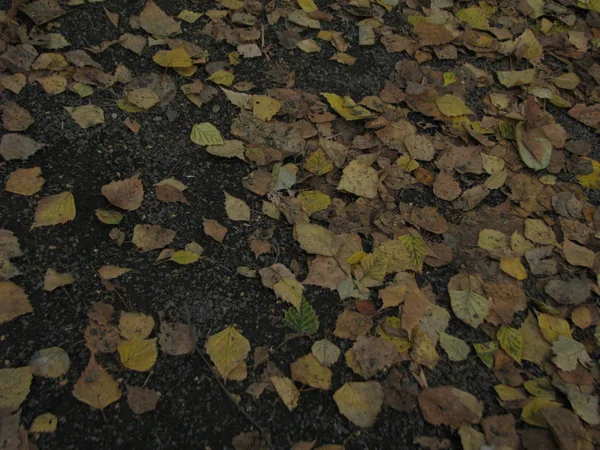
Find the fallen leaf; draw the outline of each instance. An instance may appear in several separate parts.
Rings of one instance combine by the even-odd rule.
[[[45,413],[38,416],[34,419],[32,424],[29,430],[30,433],[55,433],[58,423],[58,418],[54,414],[50,413]]]
[[[31,382],[33,377],[31,368],[27,366],[24,367],[0,369],[0,408],[10,411],[17,411],[28,395],[30,391]]]
[[[483,322],[489,311],[489,303],[487,299],[480,294],[474,291],[458,291],[449,289],[449,293],[451,300],[451,306],[453,311],[460,320],[474,328],[479,327]]]
[[[17,285],[9,281],[0,281],[0,323],[4,323],[12,320],[24,314],[31,313],[33,312],[33,308],[25,291]]]
[[[298,405],[300,394],[293,381],[286,377],[271,377],[270,380],[281,399],[288,409],[290,411],[294,410]]]
[[[212,335],[207,340],[205,346],[206,351],[215,365],[219,373],[225,380],[232,379],[239,381],[245,378],[245,372],[243,377],[236,376],[239,372],[239,366],[245,367],[245,360],[250,350],[250,344],[248,340],[231,325],[220,332]]]
[[[59,378],[66,375],[71,365],[69,357],[66,351],[59,347],[49,347],[35,352],[32,356],[29,362],[29,365],[32,369],[34,375],[49,378]]]
[[[295,224],[294,231],[295,237],[302,249],[308,253],[326,256],[335,256],[344,242],[339,237],[327,229],[315,224],[301,223]]]
[[[111,280],[119,277],[132,270],[128,268],[116,267],[118,266],[106,265],[108,266],[103,266],[98,269],[98,274],[105,280]]]
[[[340,354],[340,350],[336,345],[325,339],[317,341],[312,345],[311,350],[312,353],[323,366],[331,367],[339,358]]]
[[[232,196],[224,191],[225,197],[225,207],[227,215],[230,220],[237,221],[250,221],[250,209],[246,203],[242,200],[238,198]]]
[[[155,323],[153,317],[141,313],[137,313],[122,311],[119,320],[119,330],[124,339],[132,340],[136,339],[141,340],[148,338],[154,327]]]
[[[102,186],[102,193],[110,203],[124,210],[132,211],[138,209],[142,204],[144,191],[142,182],[137,174],[130,178],[112,182],[106,185]]]
[[[367,428],[373,426],[380,411],[383,404],[384,391],[382,385],[375,381],[367,382],[348,382],[335,392],[333,397],[338,407],[339,411],[355,425],[362,428]]]
[[[331,383],[332,371],[320,363],[312,353],[299,358],[290,365],[291,375],[292,380],[305,384],[317,389],[327,390],[331,388]]]
[[[2,136],[0,143],[0,154],[6,161],[17,159],[24,160],[35,154],[40,149],[46,145],[37,142],[25,135],[14,133],[7,133]]]
[[[127,386],[127,401],[129,406],[134,413],[139,415],[147,412],[154,411],[156,408],[161,395],[159,392],[150,389],[133,386]]]
[[[92,356],[87,366],[74,386],[73,395],[80,401],[94,408],[102,410],[122,397],[118,384],[108,373],[103,367],[98,364]]]
[[[439,332],[440,344],[448,356],[451,361],[461,361],[465,360],[468,356],[470,352],[470,348],[468,344],[463,340],[451,335],[447,334],[443,332]]]
[[[360,336],[364,336],[368,334],[372,328],[373,322],[370,318],[356,312],[348,310],[345,310],[337,319],[334,335],[339,338],[356,340]]]
[[[311,334],[318,332],[319,323],[317,315],[311,305],[307,302],[305,298],[302,298],[299,305],[288,309],[285,313],[283,320],[283,324],[297,333]]]
[[[215,126],[207,122],[202,123],[193,125],[192,130],[190,135],[190,139],[195,143],[199,145],[205,146],[214,145],[223,145],[224,141],[219,130]]]
[[[370,198],[375,198],[377,195],[379,183],[377,171],[358,160],[351,161],[344,169],[341,180],[338,185],[338,190],[349,192],[361,197]]]
[[[479,422],[481,418],[483,410],[483,403],[469,393],[452,387],[442,386],[432,388],[427,388],[420,393],[418,399],[421,410],[426,421],[433,425],[447,425],[457,428],[461,426]]]
[[[189,354],[195,351],[197,338],[192,327],[187,324],[181,323],[168,323],[162,320],[160,326],[159,342],[163,352],[170,355],[177,356]]]
[[[135,338],[123,341],[118,345],[118,350],[121,362],[126,368],[141,372],[148,372],[154,365],[158,355],[156,343],[157,343],[157,339],[144,339]]]
[[[53,291],[58,288],[73,284],[75,280],[72,274],[68,273],[59,273],[53,269],[49,268],[46,272],[44,278],[44,290],[49,292]]]
[[[146,4],[139,16],[139,22],[141,27],[150,34],[161,37],[168,36],[179,33],[181,30],[181,24],[166,14],[163,10],[159,8],[153,0],[147,0]]]
[[[72,107],[64,107],[66,111],[70,114],[72,118],[81,128],[86,129],[95,125],[101,124],[105,123],[104,113],[102,109],[98,106],[92,105],[82,105],[84,106]]]
[[[10,174],[5,187],[5,191],[26,196],[30,196],[35,194],[41,190],[46,180],[41,176],[42,172],[40,167],[27,168],[29,169],[24,168],[15,170]]]
[[[556,356],[552,360],[556,365],[560,369],[568,372],[576,369],[578,362],[584,366],[587,366],[591,361],[586,349],[583,344],[571,338],[563,336],[559,336],[554,342],[552,346],[552,350]]]
[[[163,248],[168,245],[171,244],[175,237],[176,233],[175,231],[156,225],[145,225],[137,224],[134,228],[132,243],[144,252]]]
[[[35,122],[35,121],[31,115],[27,110],[16,103],[5,99],[2,103],[2,115],[3,127],[8,131],[15,132],[20,131],[24,131]]]

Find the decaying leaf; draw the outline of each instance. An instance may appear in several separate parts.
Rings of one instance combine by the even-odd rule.
[[[110,203],[119,208],[130,211],[138,209],[142,204],[144,191],[142,182],[137,174],[131,178],[130,178],[112,182],[102,187],[102,193]]]
[[[458,427],[480,422],[483,410],[483,403],[475,397],[467,392],[451,387],[441,386],[434,388],[427,388],[419,394],[419,405],[426,421],[434,425],[448,425],[452,427]]]
[[[73,275],[69,273],[59,273],[55,270],[50,268],[46,272],[44,278],[44,290],[50,292],[60,287],[63,287],[74,283],[75,279]]]

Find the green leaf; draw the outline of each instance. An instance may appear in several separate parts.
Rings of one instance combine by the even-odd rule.
[[[176,262],[177,264],[184,265],[191,264],[196,262],[200,259],[200,255],[196,253],[189,251],[185,250],[176,251],[171,257],[170,261]]]
[[[205,123],[195,124],[193,127],[190,135],[190,139],[196,144],[205,146],[210,145],[223,145],[224,143],[223,139],[219,131],[215,126],[210,123],[204,122]]]
[[[496,352],[499,348],[498,344],[494,341],[486,343],[475,343],[473,344],[475,351],[477,355],[480,359],[488,368],[492,368],[494,361],[494,357]]]
[[[503,325],[497,333],[497,338],[502,349],[517,362],[520,364],[523,350],[523,338],[519,330]]]
[[[474,291],[460,291],[450,290],[449,293],[451,300],[451,306],[453,311],[458,318],[465,323],[475,328],[479,327],[487,315],[489,310],[488,300],[480,294]]]
[[[465,360],[468,356],[470,352],[470,348],[468,344],[463,340],[451,335],[445,333],[440,331],[439,334],[440,340],[440,344],[448,356],[451,361],[461,361]]]
[[[403,244],[406,248],[408,252],[413,266],[417,271],[421,272],[424,257],[428,250],[428,248],[425,242],[421,236],[417,234],[411,234],[409,233],[398,238]]]
[[[314,333],[318,330],[319,324],[318,318],[312,306],[304,299],[302,299],[299,310],[294,307],[289,308],[285,313],[283,320],[283,324],[297,333],[305,333],[310,334]]]

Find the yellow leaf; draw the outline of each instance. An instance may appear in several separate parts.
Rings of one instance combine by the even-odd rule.
[[[512,277],[520,281],[527,278],[527,274],[526,270],[521,261],[519,257],[505,257],[500,259],[500,269]]]
[[[466,24],[470,27],[474,29],[481,30],[489,30],[489,25],[488,21],[489,17],[487,10],[480,7],[475,6],[459,10],[456,16],[461,23]]]
[[[313,53],[318,52],[322,49],[321,48],[317,42],[312,39],[306,39],[299,41],[295,44],[299,49],[306,53]]]
[[[592,170],[589,174],[583,175],[576,175],[577,179],[581,185],[589,189],[600,189],[600,162],[590,158],[586,157],[581,158],[591,163]]]
[[[128,102],[144,110],[148,110],[160,102],[160,98],[152,89],[148,88],[140,88],[128,92],[126,97]]]
[[[231,325],[218,333],[210,336],[207,340],[205,346],[206,351],[215,365],[219,373],[225,380],[230,379],[234,379],[235,372],[238,368],[244,361],[250,351],[250,343],[246,338]]]
[[[481,248],[488,251],[507,248],[508,244],[508,240],[506,235],[499,231],[491,229],[484,229],[479,232],[478,244],[477,245]]]
[[[316,5],[313,0],[298,0],[298,4],[303,11],[307,13],[312,13],[310,12],[318,11],[318,7]]]
[[[286,377],[280,377],[274,376],[270,378],[270,379],[278,394],[288,409],[291,411],[297,407],[300,394],[293,381]]]
[[[304,285],[299,282],[293,278],[288,277],[282,279],[273,286],[273,289],[276,295],[283,300],[289,302],[299,310],[303,297]]]
[[[205,146],[212,145],[223,145],[224,143],[223,139],[218,129],[212,124],[207,122],[205,122],[198,124],[194,124],[190,135],[190,139],[195,143],[199,145]]]
[[[539,328],[543,336],[548,342],[553,343],[560,336],[571,338],[570,324],[565,319],[547,314],[539,313],[537,316]]]
[[[419,163],[419,162],[411,158],[412,157],[408,154],[401,154],[403,155],[399,156],[395,163],[396,165],[400,166],[403,170],[407,172],[411,172],[418,168],[420,164]]]
[[[381,281],[384,279],[387,272],[388,263],[388,259],[386,255],[381,252],[374,252],[376,253],[367,254],[365,257],[361,259],[360,264],[364,271],[364,277],[368,277],[376,280]]]
[[[528,424],[545,428],[548,428],[548,424],[542,413],[542,409],[546,408],[555,407],[561,407],[562,405],[556,402],[541,398],[533,398],[526,404],[521,413],[521,419]]]
[[[303,208],[309,216],[314,213],[327,209],[331,203],[331,198],[327,195],[314,190],[300,192],[297,197],[302,205]]]
[[[525,399],[525,395],[519,390],[513,387],[504,384],[494,385],[494,388],[497,393],[499,398],[503,401],[512,401],[521,400]]]
[[[433,370],[439,361],[439,356],[436,350],[435,344],[431,339],[426,331],[419,325],[414,327],[411,338],[412,346],[410,356],[413,361],[430,369]]]
[[[81,128],[86,129],[97,124],[101,124],[105,122],[104,113],[102,109],[98,106],[92,105],[85,105],[77,107],[64,107],[66,111],[70,114],[73,119]]]
[[[350,121],[371,118],[374,116],[369,110],[361,106],[355,104],[349,97],[343,98],[336,94],[328,93],[321,93],[327,100],[332,108],[341,116],[346,120]]]
[[[519,330],[503,325],[497,333],[497,338],[500,344],[500,347],[511,357],[518,363],[520,364],[523,350],[523,338]]]
[[[178,18],[190,24],[196,22],[199,18],[203,16],[203,13],[198,13],[193,11],[187,10],[183,10],[179,13]]]
[[[143,372],[149,371],[155,364],[158,354],[156,345],[157,339],[134,339],[123,341],[118,345],[118,350],[122,364],[126,367],[132,370]]]
[[[30,433],[52,433],[56,431],[57,426],[58,422],[58,418],[54,414],[50,413],[45,413],[36,417],[33,422],[29,430]]]
[[[352,382],[346,383],[339,389],[335,393],[333,397],[341,413],[355,425],[364,428],[372,427],[383,404],[383,398],[384,392],[382,387],[377,381],[369,381],[367,382]]]
[[[367,255],[364,251],[360,250],[354,253],[349,257],[348,258],[346,262],[351,265],[359,264],[362,259]]]
[[[447,94],[436,100],[436,103],[441,113],[446,116],[451,117],[473,114],[473,112],[464,104],[463,100],[451,94]]]
[[[185,250],[180,250],[173,253],[169,259],[169,260],[178,263],[176,264],[184,265],[191,264],[196,262],[200,259],[200,255],[197,253]]]
[[[32,369],[28,366],[11,369],[0,369],[0,409],[7,409],[11,411],[17,411],[29,393],[32,379]]]
[[[217,84],[229,87],[233,84],[235,77],[232,73],[222,69],[213,73],[208,79],[208,80],[212,81]]]
[[[187,52],[184,47],[180,47],[172,50],[161,50],[156,53],[153,57],[153,61],[157,64],[163,67],[178,68],[186,68],[192,66],[193,63],[191,58]]]
[[[317,149],[305,160],[304,164],[304,168],[309,171],[317,175],[323,175],[333,170],[333,162],[328,159],[326,153],[321,149]]]
[[[278,112],[282,104],[277,100],[271,97],[262,95],[252,95],[252,102],[253,116],[258,119],[262,121],[267,121],[271,120],[274,115]]]
[[[411,349],[411,342],[405,337],[400,337],[402,332],[401,327],[401,320],[397,317],[385,317],[385,320],[383,324],[377,326],[376,331],[377,335],[393,344],[399,353],[404,353]]]
[[[291,375],[292,380],[305,384],[318,389],[326,390],[330,389],[332,374],[331,370],[321,364],[317,358],[312,353],[301,357],[290,365]]]
[[[43,226],[49,226],[66,223],[73,220],[76,214],[76,210],[74,198],[72,192],[62,192],[62,193],[45,197],[39,200],[36,208],[34,222],[31,229]]]
[[[101,410],[112,403],[120,399],[121,395],[118,384],[106,371],[103,367],[98,364],[92,356],[88,365],[76,383],[73,390],[73,395],[80,401]]]
[[[111,210],[106,210],[96,209],[95,214],[98,219],[102,223],[110,225],[118,225],[122,220],[124,216],[120,212]]]
[[[155,323],[154,319],[150,316],[140,313],[135,313],[122,311],[120,315],[119,324],[119,330],[124,339],[146,339],[151,333],[154,327]]]

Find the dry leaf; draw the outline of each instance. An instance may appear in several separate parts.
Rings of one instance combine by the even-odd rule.
[[[31,313],[33,312],[33,308],[25,291],[17,285],[9,281],[0,281],[0,324],[14,319],[24,314]]]
[[[106,371],[103,367],[98,364],[92,356],[87,366],[74,386],[73,395],[80,401],[94,408],[102,410],[122,397],[118,384]]]
[[[122,180],[112,182],[106,185],[102,186],[102,193],[110,203],[122,209],[131,211],[139,208],[143,200],[143,196],[144,192],[143,185],[137,174],[134,177]]]
[[[132,411],[136,414],[141,414],[155,410],[161,395],[159,392],[150,389],[133,386],[127,386],[127,401]]]
[[[181,24],[169,16],[157,6],[153,0],[147,0],[146,4],[139,17],[139,22],[141,27],[150,34],[161,37],[170,36],[179,33],[181,30]]]
[[[68,273],[59,273],[53,269],[49,268],[46,272],[44,278],[44,290],[50,292],[58,288],[73,284],[75,280],[72,274]]]
[[[384,394],[383,387],[377,382],[372,381],[368,382],[352,382],[346,383],[334,393],[334,399],[341,413],[357,426],[364,428],[373,426],[383,404],[383,398]]]
[[[305,384],[317,389],[327,390],[331,388],[331,383],[332,371],[320,363],[312,353],[299,358],[290,365],[291,375],[292,380]]]
[[[227,215],[230,220],[237,221],[250,221],[250,209],[246,203],[242,200],[238,198],[232,196],[224,191],[225,197],[225,207]]]
[[[207,340],[205,346],[206,351],[215,365],[219,373],[225,380],[232,379],[239,381],[246,378],[245,369],[245,360],[250,350],[250,343],[244,336],[231,325],[220,332],[212,335]],[[243,377],[238,377],[240,366],[244,366]]]
[[[51,226],[68,222],[74,220],[76,213],[76,208],[74,198],[72,192],[62,192],[62,193],[45,197],[39,200],[35,212],[34,222],[31,229],[43,226]]]
[[[28,169],[24,168],[15,170],[10,174],[5,187],[5,191],[26,196],[30,196],[35,194],[40,191],[46,180],[41,175],[41,167],[34,167]]]
[[[212,219],[203,219],[203,227],[204,233],[214,239],[218,242],[222,243],[228,230],[227,228],[222,225],[217,221]]]
[[[434,388],[427,388],[419,394],[419,405],[426,421],[434,425],[448,425],[452,427],[457,427],[479,422],[481,418],[483,410],[483,403],[475,397],[467,392],[452,387],[442,386]]]
[[[0,144],[0,154],[6,161],[10,160],[19,159],[24,160],[35,154],[40,149],[46,145],[44,144],[38,143],[27,136],[14,133],[8,133],[3,135]]]
[[[182,323],[168,323],[161,320],[160,328],[159,341],[162,351],[167,354],[175,356],[189,354],[195,351],[197,339],[193,329],[190,325]]]
[[[137,224],[134,228],[132,243],[142,250],[144,252],[163,248],[172,243],[175,237],[176,233],[175,231],[156,225],[145,225]]]
[[[35,352],[28,363],[35,375],[48,378],[59,378],[66,375],[71,365],[68,354],[61,347],[50,347]]]
[[[29,393],[32,379],[32,368],[27,367],[0,369],[0,409],[6,409],[9,411],[16,411],[25,400]]]

